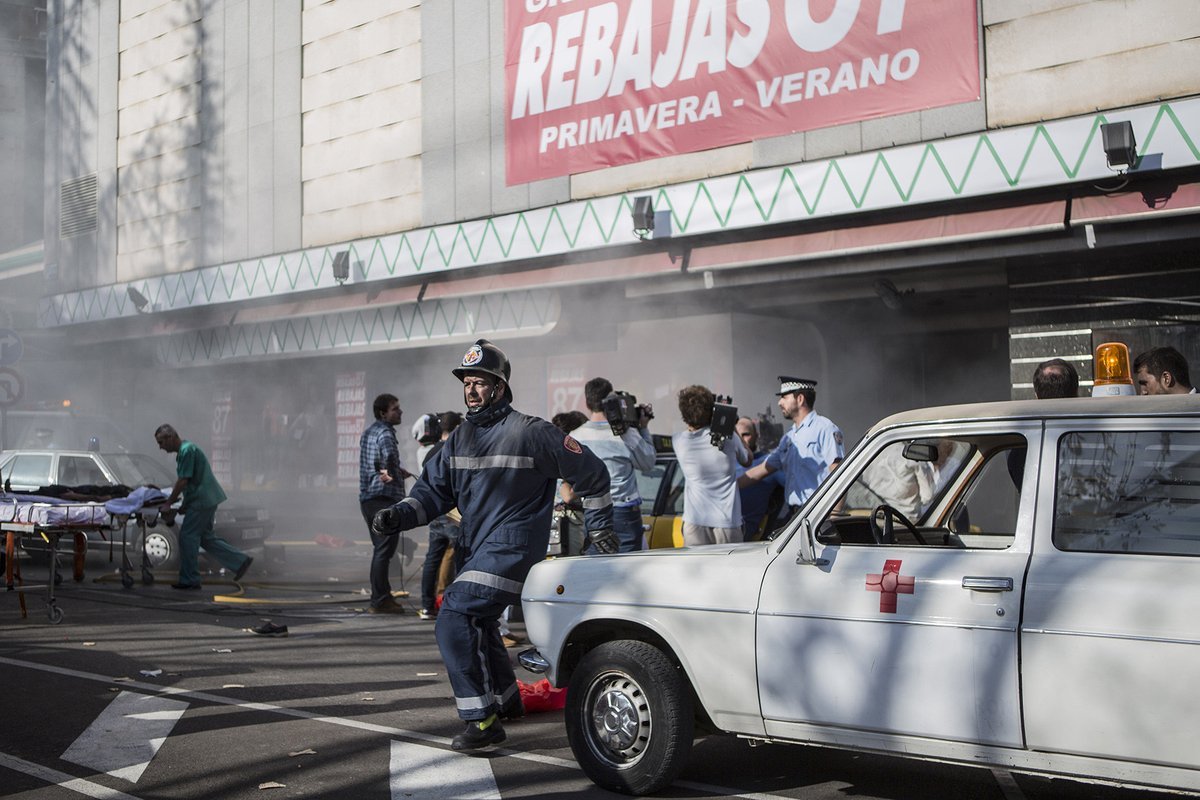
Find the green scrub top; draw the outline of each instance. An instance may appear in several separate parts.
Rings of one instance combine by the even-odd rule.
[[[226,495],[213,474],[207,459],[201,449],[189,441],[183,441],[176,456],[177,477],[189,479],[182,494],[184,508],[214,508],[227,499]]]

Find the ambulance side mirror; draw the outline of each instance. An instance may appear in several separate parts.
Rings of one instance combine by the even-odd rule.
[[[795,562],[802,565],[825,566],[829,564],[828,559],[817,558],[811,522],[805,518],[801,524],[801,528],[798,533],[800,537],[800,551]]]

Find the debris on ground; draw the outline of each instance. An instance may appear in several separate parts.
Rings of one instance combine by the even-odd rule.
[[[287,625],[278,625],[270,621],[267,621],[259,627],[242,629],[258,635],[272,637],[287,637],[289,632]]]
[[[156,669],[152,670],[140,670],[140,675],[148,677],[157,677],[161,675],[163,671],[162,669]]]
[[[310,748],[302,750],[288,753],[290,757],[295,757],[303,755],[315,755],[316,751]]]
[[[562,710],[566,703],[566,688],[554,688],[547,679],[543,679],[533,684],[528,684],[518,680],[518,685],[521,698],[527,713]]]

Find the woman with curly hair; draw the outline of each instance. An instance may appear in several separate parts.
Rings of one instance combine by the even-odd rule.
[[[705,386],[691,385],[679,391],[679,405],[681,416],[689,430],[673,435],[673,447],[685,479],[683,534],[685,546],[743,541],[741,498],[736,483],[736,463],[747,467],[751,462],[751,456],[737,435],[724,440],[719,449],[712,444],[710,431],[715,395]]]

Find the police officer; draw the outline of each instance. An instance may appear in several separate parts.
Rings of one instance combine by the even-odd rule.
[[[794,510],[803,505],[821,483],[844,459],[843,435],[837,425],[814,411],[817,381],[780,375],[779,407],[784,417],[792,420],[794,424],[766,460],[750,468],[739,480],[739,487],[744,487],[782,469],[785,477],[785,501]]]
[[[603,552],[616,552],[619,543],[613,533],[608,471],[601,460],[547,421],[515,411],[511,405],[510,364],[503,351],[483,338],[468,349],[454,375],[462,381],[467,412],[465,419],[428,463],[408,497],[375,515],[375,530],[393,535],[435,519],[457,505],[463,518],[459,542],[462,561],[456,579],[446,588],[434,630],[465,730],[451,741],[454,750],[475,750],[505,741],[501,719],[524,714],[516,679],[498,629],[498,619],[506,606],[519,601],[523,581],[534,564],[545,557],[548,544],[555,482],[562,477],[583,499],[586,526],[593,544]]]

